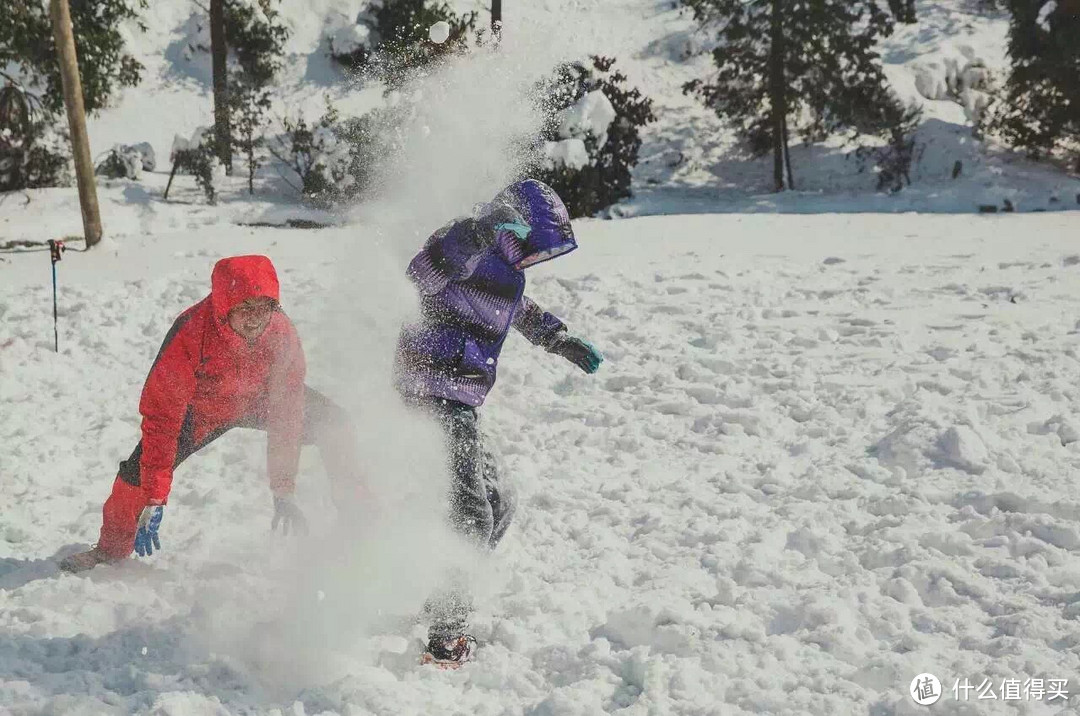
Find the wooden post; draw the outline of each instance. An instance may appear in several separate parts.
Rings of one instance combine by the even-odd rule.
[[[502,23],[502,0],[491,0],[491,23],[492,29],[495,34],[499,34]]]
[[[50,18],[59,60],[64,98],[70,133],[86,244],[87,249],[98,243],[102,235],[102,228],[85,119],[84,103],[68,0],[50,0]]]

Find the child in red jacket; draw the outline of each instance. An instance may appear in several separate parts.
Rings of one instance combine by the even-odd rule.
[[[279,284],[274,266],[266,256],[239,256],[220,260],[213,269],[211,294],[179,315],[167,334],[145,382],[139,407],[142,418],[142,439],[128,459],[123,461],[104,509],[99,541],[93,549],[64,559],[59,566],[66,571],[82,571],[101,563],[124,559],[134,550],[142,557],[160,548],[158,532],[176,467],[189,456],[234,427],[254,428],[267,432],[267,470],[275,508],[272,529],[281,524],[284,532],[306,529],[305,519],[292,498],[301,444],[318,444],[337,499],[360,486],[351,422],[343,410],[326,397],[304,385],[305,357],[295,328],[279,306]]]

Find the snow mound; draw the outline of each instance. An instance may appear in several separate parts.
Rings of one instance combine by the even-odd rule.
[[[985,471],[988,465],[989,454],[985,444],[975,431],[967,426],[960,425],[949,428],[940,435],[937,441],[937,455],[942,462],[973,474],[980,474]]]

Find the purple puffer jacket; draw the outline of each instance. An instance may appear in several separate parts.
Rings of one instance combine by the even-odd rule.
[[[550,187],[536,180],[527,180],[510,185],[479,212],[481,216],[497,205],[510,205],[532,229],[524,241],[508,231],[498,231],[492,248],[477,251],[469,233],[477,231],[476,220],[457,220],[434,233],[409,265],[408,274],[421,292],[421,320],[404,328],[398,344],[396,384],[401,394],[414,397],[441,397],[474,406],[481,405],[495,381],[499,354],[511,325],[534,344],[549,348],[566,328],[558,318],[542,310],[524,294],[525,280],[523,269],[577,248],[565,205]]]

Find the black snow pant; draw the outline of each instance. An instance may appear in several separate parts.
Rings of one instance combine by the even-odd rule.
[[[438,419],[444,432],[450,469],[449,514],[450,523],[456,531],[474,540],[481,548],[494,549],[508,529],[516,509],[515,494],[509,485],[500,479],[493,454],[484,446],[476,409],[466,404],[441,398],[430,398],[415,402]],[[455,574],[451,585],[430,597],[425,605],[425,613],[433,620],[428,635],[433,640],[444,640],[464,633],[472,606],[471,597],[462,577]]]

